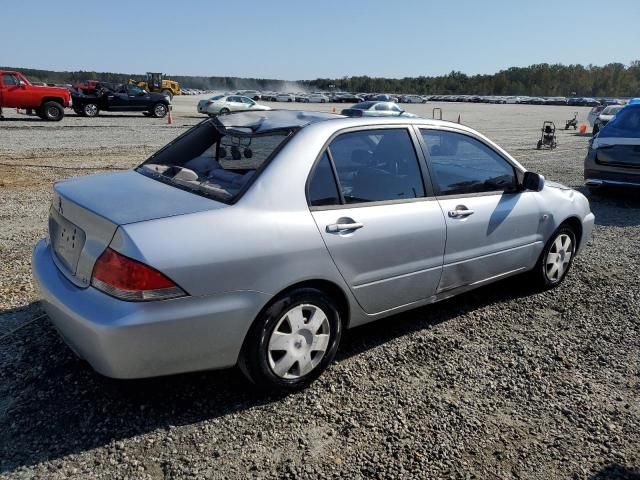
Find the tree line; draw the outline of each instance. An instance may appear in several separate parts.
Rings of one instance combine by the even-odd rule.
[[[309,90],[400,93],[431,94],[523,95],[538,96],[582,96],[595,97],[614,96],[629,97],[640,96],[640,59],[627,66],[621,63],[612,63],[602,66],[587,65],[539,64],[523,67],[514,67],[491,74],[467,75],[459,71],[453,71],[445,75],[410,77],[396,79],[364,76],[343,77],[338,79],[324,78],[291,82],[282,80],[215,76],[166,76],[179,82],[185,88],[224,90],[249,89],[286,91]],[[44,70],[15,68],[24,73],[30,80],[51,83],[75,83],[92,79],[124,84],[130,79],[142,80],[146,75],[87,71],[59,72]]]

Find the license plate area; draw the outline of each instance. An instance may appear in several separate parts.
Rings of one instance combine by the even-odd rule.
[[[49,234],[54,253],[60,262],[73,275],[75,275],[78,262],[85,242],[86,236],[84,231],[58,213],[55,209],[51,209],[49,219]]]

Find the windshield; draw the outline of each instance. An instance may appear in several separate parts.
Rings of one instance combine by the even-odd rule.
[[[602,112],[603,115],[615,115],[618,111],[622,109],[622,106],[608,106],[610,107],[606,107]]]
[[[231,203],[236,200],[255,175],[260,170],[291,134],[291,130],[283,130],[254,134],[237,130],[224,131],[216,127],[211,120],[207,120],[177,139],[138,167],[137,171],[169,184],[201,194],[226,203]]]
[[[352,107],[349,108],[356,109],[366,110],[368,109],[374,105],[378,103],[379,102],[374,102],[368,101],[366,102],[361,102],[352,106]]]
[[[598,136],[601,138],[609,137],[628,138],[640,138],[640,105],[630,105],[621,109],[610,122],[609,122],[603,127]]]

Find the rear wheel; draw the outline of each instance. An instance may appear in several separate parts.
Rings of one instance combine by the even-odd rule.
[[[152,108],[152,115],[156,118],[163,118],[167,115],[168,111],[168,106],[163,103],[156,103]]]
[[[561,225],[552,236],[545,246],[537,263],[532,273],[534,282],[542,289],[549,289],[558,286],[565,278],[572,264],[576,249],[576,235],[572,228],[567,225]]]
[[[222,108],[221,110],[220,108],[219,114],[226,114],[230,112],[231,111],[227,108]]]
[[[50,121],[60,121],[64,116],[64,110],[62,106],[58,103],[54,101],[50,101],[44,103],[41,108],[42,114],[41,118]]]
[[[280,297],[259,316],[246,338],[240,361],[240,367],[250,380],[262,387],[284,390],[294,390],[307,386],[323,372],[335,356],[342,333],[342,325],[339,312],[331,298],[322,291],[311,288],[303,288],[294,290]]]
[[[168,89],[165,89],[161,91],[164,95],[168,96],[171,101],[173,97],[173,93],[172,91]]]
[[[540,139],[537,144],[537,149],[540,150],[542,146],[542,142]]]
[[[82,114],[85,116],[90,117],[94,117],[98,116],[100,110],[99,109],[98,105],[94,103],[86,103],[82,108]]]

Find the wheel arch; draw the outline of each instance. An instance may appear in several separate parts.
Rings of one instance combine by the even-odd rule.
[[[42,107],[45,103],[50,102],[55,102],[59,104],[63,109],[64,107],[64,100],[60,97],[51,96],[47,96],[42,98],[40,105]]]
[[[576,253],[580,247],[580,243],[582,239],[582,233],[583,229],[581,220],[577,216],[572,216],[565,219],[558,227],[559,228],[563,226],[568,226],[575,232],[576,238]]]

